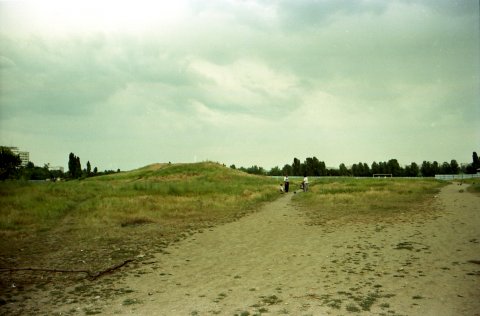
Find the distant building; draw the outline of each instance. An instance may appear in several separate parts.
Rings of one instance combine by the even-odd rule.
[[[29,152],[24,151],[20,151],[18,147],[8,147],[14,154],[19,156],[21,161],[21,166],[23,167],[27,166],[28,162],[30,161],[29,158]]]

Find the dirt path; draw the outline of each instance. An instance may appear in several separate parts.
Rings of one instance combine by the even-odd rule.
[[[350,314],[387,315],[480,315],[480,266],[470,261],[480,260],[480,205],[478,196],[459,192],[463,187],[451,185],[444,188],[436,200],[437,211],[434,216],[426,219],[405,218],[402,223],[354,224],[337,227],[312,226],[306,225],[306,219],[290,200],[293,194],[289,194],[266,206],[261,211],[234,222],[194,235],[168,248],[169,254],[158,254],[151,264],[130,274],[114,286],[118,289],[127,288],[133,291],[110,302],[93,302],[91,307],[99,307],[104,315],[253,315],[257,314],[270,315],[288,314],[293,315],[346,315]]]

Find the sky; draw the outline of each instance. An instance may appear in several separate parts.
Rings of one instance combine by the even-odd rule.
[[[88,160],[100,170],[111,169],[131,170],[153,163],[214,161],[239,167],[261,166],[267,169],[292,163],[294,158],[316,157],[330,167],[361,162],[368,163],[397,159],[401,165],[426,161],[472,162],[472,152],[480,150],[480,52],[479,1],[429,0],[314,0],[118,1],[0,1],[0,145],[15,146],[30,153],[30,160],[36,165],[67,166],[70,151],[80,157],[83,168]]]

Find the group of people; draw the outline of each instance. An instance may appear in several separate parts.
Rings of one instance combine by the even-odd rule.
[[[284,177],[284,183],[281,183],[280,186],[280,192],[283,193],[288,193],[289,191],[289,179],[287,173]],[[304,191],[302,192],[307,192],[308,190],[308,178],[306,174],[304,174],[304,176],[303,180],[301,184],[301,189]]]

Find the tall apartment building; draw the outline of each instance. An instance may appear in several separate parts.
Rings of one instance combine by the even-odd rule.
[[[12,152],[20,157],[21,162],[21,166],[26,167],[29,161],[29,152],[24,151],[20,151],[18,147],[8,147]]]

